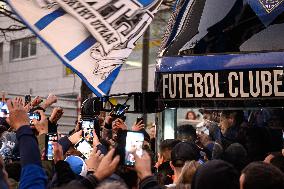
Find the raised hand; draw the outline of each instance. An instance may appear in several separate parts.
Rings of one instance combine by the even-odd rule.
[[[147,177],[152,175],[151,168],[151,158],[149,154],[145,151],[143,151],[143,153],[141,157],[140,157],[135,153],[133,153],[135,160],[135,169],[140,180],[141,180]]]
[[[39,121],[35,119],[32,120],[33,125],[31,127],[35,128],[38,131],[39,135],[48,133],[48,121],[43,111],[42,110],[38,110],[35,112],[38,112],[40,114],[41,118]]]
[[[137,123],[135,122],[132,127],[132,131],[139,131],[145,128],[145,125],[143,124],[143,120],[141,120]]]
[[[31,104],[32,107],[38,106],[43,100],[42,99],[40,96],[36,96],[32,101]]]
[[[118,118],[114,120],[112,124],[112,127],[113,131],[117,131],[118,129],[127,130],[127,127],[123,120],[119,118]]]
[[[63,150],[61,145],[59,143],[55,142],[53,144],[54,158],[54,163],[56,164],[58,161],[63,160],[64,160]]]
[[[17,130],[21,127],[25,125],[29,125],[29,119],[26,111],[23,105],[23,100],[20,98],[15,98],[15,99],[7,101],[7,105],[10,113],[9,118],[9,123],[11,127],[15,130]]]
[[[94,149],[97,145],[101,144],[97,135],[94,129],[93,134],[93,145]]]
[[[80,130],[74,133],[70,136],[68,138],[71,142],[73,145],[77,143],[77,141],[78,143],[81,138],[82,132],[82,130]]]
[[[49,95],[46,100],[42,106],[42,108],[46,109],[48,107],[57,102],[58,99],[57,96],[53,95],[54,94],[49,94]]]
[[[64,113],[63,109],[61,107],[57,107],[55,108],[54,108],[49,119],[51,123],[52,123],[56,124],[60,118],[61,118]]]
[[[97,150],[96,146],[95,148],[94,146],[92,153],[90,155],[89,159],[88,159],[85,161],[88,169],[88,171],[92,171],[94,172],[96,171],[104,156],[103,153],[102,155],[100,150]]]
[[[106,178],[110,176],[110,175],[114,173],[119,163],[120,159],[121,158],[117,155],[113,158],[115,151],[115,149],[111,149],[102,159],[102,160],[97,169],[94,175],[99,181],[101,181]]]

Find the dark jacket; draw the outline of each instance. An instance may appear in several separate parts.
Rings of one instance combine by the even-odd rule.
[[[22,126],[22,127],[18,129],[16,133],[17,139],[19,143],[19,147],[20,153],[22,170],[19,188],[22,189],[43,189],[46,187],[47,181],[47,177],[42,167],[40,157],[40,153],[36,137],[35,138],[34,134],[29,126]]]

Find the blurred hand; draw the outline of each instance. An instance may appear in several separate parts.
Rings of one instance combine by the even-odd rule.
[[[58,99],[57,96],[53,95],[54,94],[49,94],[49,95],[43,105],[42,108],[46,109],[48,107],[57,102]]]
[[[81,124],[80,126],[81,122],[80,124],[81,119],[81,115],[78,115],[75,128],[74,131],[76,132],[80,130],[81,128]]]
[[[119,118],[118,118],[114,120],[112,124],[112,127],[113,131],[116,131],[120,129],[125,130],[127,130],[127,127],[123,120]]]
[[[144,150],[141,158],[135,153],[133,153],[135,160],[135,169],[140,180],[141,180],[147,177],[152,175],[151,168],[151,156],[150,158],[149,154],[145,151]]]
[[[33,125],[31,127],[36,129],[38,131],[39,135],[48,133],[48,122],[47,118],[42,110],[37,110],[36,113],[37,111],[40,115],[41,119],[39,121],[35,119],[32,120]]]
[[[31,103],[30,102],[24,106],[24,108],[26,112],[30,112],[30,110],[32,107],[31,108]]]
[[[155,165],[155,166],[158,170],[158,168],[162,163],[164,163],[164,156],[160,155],[160,153],[158,153],[158,159]]]
[[[114,173],[119,163],[120,159],[121,158],[117,155],[113,158],[115,150],[116,149],[112,149],[106,154],[107,155],[103,157],[101,162],[98,167],[96,173],[95,171],[94,176],[100,181],[101,181],[106,178],[110,176],[110,175]]]
[[[109,115],[105,117],[105,123],[109,124],[113,124],[112,123],[114,120],[115,119],[111,116]]]
[[[94,172],[96,171],[104,156],[103,153],[102,155],[100,150],[97,150],[96,146],[95,148],[94,146],[92,153],[90,155],[89,159],[88,159],[85,161],[88,169],[88,171],[94,171]]]
[[[139,131],[145,128],[145,125],[143,124],[143,120],[142,120],[137,123],[135,122],[132,127],[132,131]]]
[[[94,149],[97,145],[101,144],[99,139],[97,135],[96,134],[95,129],[93,132],[93,145]]]
[[[61,118],[64,113],[63,109],[61,107],[57,107],[55,108],[54,108],[49,119],[51,123],[52,123],[56,124],[60,118]]]
[[[80,141],[82,133],[82,130],[80,130],[74,133],[70,136],[68,138],[71,142],[73,145]]]
[[[10,113],[9,118],[9,123],[11,127],[15,130],[17,130],[21,127],[25,125],[29,125],[29,119],[26,110],[24,109],[23,102],[21,98],[15,98],[15,99],[7,101],[7,105]]]
[[[58,161],[63,160],[64,160],[64,157],[62,147],[59,143],[55,142],[53,142],[53,146],[54,158],[54,163],[56,164]]]
[[[32,100],[31,105],[33,107],[37,106],[43,101],[41,97],[37,96]]]

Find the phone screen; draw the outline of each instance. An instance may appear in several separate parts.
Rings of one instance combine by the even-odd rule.
[[[25,95],[25,105],[26,105],[31,102],[31,96],[29,95]]]
[[[33,119],[40,120],[40,114],[38,113],[29,113],[29,119],[32,120]]]
[[[47,160],[53,160],[54,153],[53,148],[53,142],[57,142],[58,141],[58,137],[57,133],[48,133],[46,136],[46,156]]]
[[[79,142],[75,144],[75,148],[82,153],[83,156],[87,159],[89,158],[92,150],[92,147],[83,137]]]
[[[137,125],[142,119],[143,121],[143,117],[137,117],[136,122]],[[141,125],[143,122],[142,120],[142,122]]]
[[[94,120],[83,120],[82,123],[83,137],[86,141],[91,142],[93,141],[93,136],[94,124]]]
[[[125,151],[125,155],[124,164],[128,166],[134,166],[135,162],[135,161],[134,157],[132,153],[136,153],[140,158],[142,155],[143,151],[142,147],[143,147],[144,136],[143,133],[138,132],[128,131],[127,133],[126,140]]]
[[[32,120],[35,119],[39,121],[40,119],[40,114],[35,112],[32,112],[28,113],[28,114],[30,121],[31,126],[32,124]]]

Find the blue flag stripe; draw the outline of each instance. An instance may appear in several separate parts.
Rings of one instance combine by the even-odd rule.
[[[78,57],[79,56],[88,49],[92,46],[97,42],[95,38],[92,36],[90,36],[88,37],[73,49],[66,54],[65,57],[70,61],[71,61]]]
[[[151,4],[154,0],[138,0],[139,4],[140,3],[145,7]]]
[[[59,8],[49,14],[43,17],[37,22],[36,21],[35,25],[39,30],[42,30],[58,18],[62,16],[66,13],[62,8]]]
[[[98,85],[98,88],[107,95],[110,90],[112,84],[116,78],[119,73],[122,66],[120,66],[118,67],[114,70],[112,72],[102,83]]]
[[[161,64],[158,69],[157,67],[157,72],[170,72],[203,71],[215,71],[226,70],[249,69],[274,68],[280,67],[284,67],[283,57],[284,52],[278,52],[254,53],[227,54],[199,56],[189,56],[167,57],[160,58]]]

